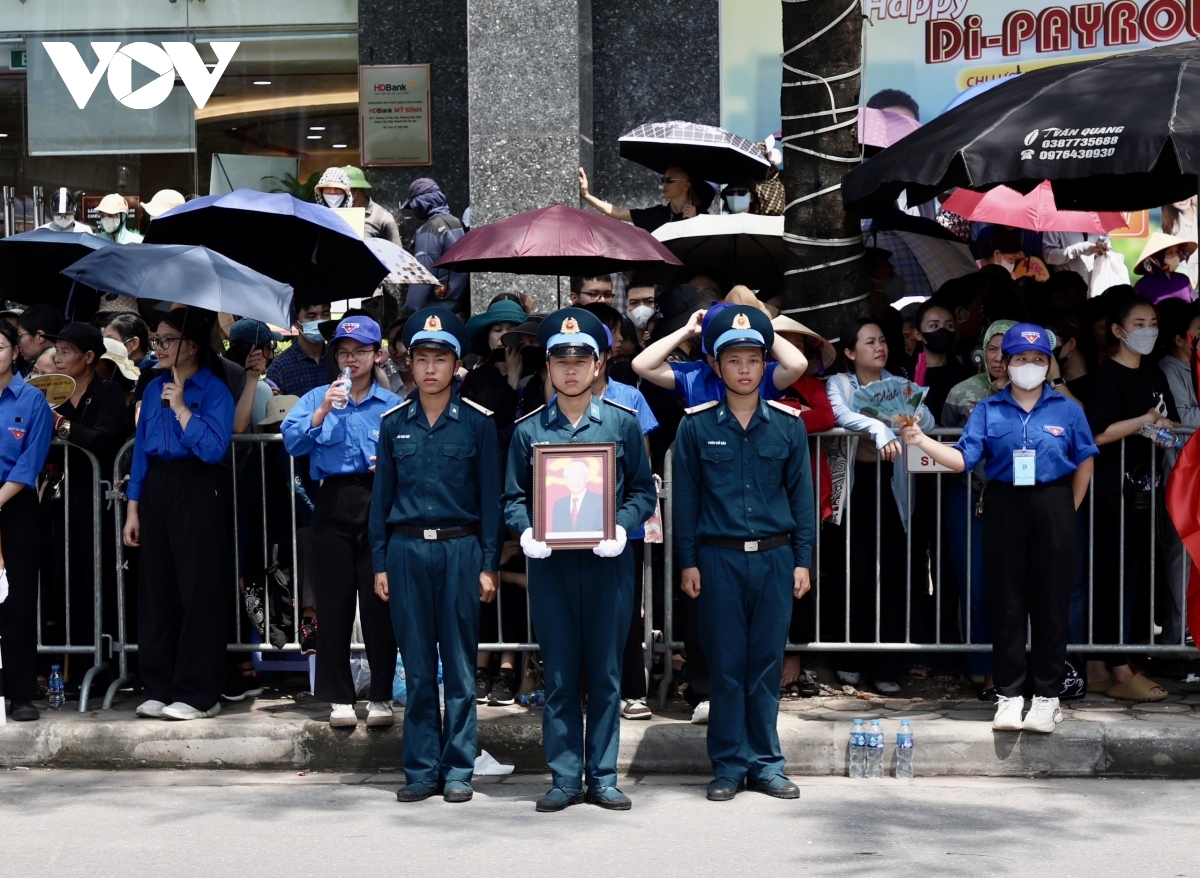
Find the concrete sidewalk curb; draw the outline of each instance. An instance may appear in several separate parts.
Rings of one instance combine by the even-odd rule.
[[[70,714],[48,715],[35,723],[10,723],[0,730],[0,765],[114,769],[183,767],[292,768],[347,772],[397,771],[401,764],[402,717],[392,729],[367,731],[362,723],[356,730],[333,730],[323,720],[229,714],[210,720],[182,723],[131,719],[129,713],[97,711],[89,715]],[[914,719],[916,773],[923,776],[1100,776],[1200,778],[1200,722],[1188,715],[1153,715],[1139,721],[1065,721],[1052,735],[992,732],[989,722],[948,719]],[[619,769],[626,774],[707,774],[710,769],[705,747],[705,728],[675,719],[656,717],[648,722],[622,722]],[[779,720],[779,734],[790,773],[799,776],[844,775],[850,722],[814,719],[783,713]],[[501,762],[515,765],[518,771],[545,771],[539,712],[480,718],[478,743]],[[888,742],[885,758],[891,763],[898,719],[883,720]]]

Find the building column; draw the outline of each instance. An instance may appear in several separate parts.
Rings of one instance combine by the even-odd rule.
[[[467,25],[470,198],[472,226],[477,227],[523,211],[559,203],[578,207],[577,167],[592,172],[592,29],[591,0],[525,0],[517,5],[508,0],[467,0]],[[523,275],[475,274],[472,279],[473,310],[479,312],[498,291],[528,292],[535,298],[537,311],[556,308],[556,279]],[[566,303],[567,280],[562,279],[563,299]]]

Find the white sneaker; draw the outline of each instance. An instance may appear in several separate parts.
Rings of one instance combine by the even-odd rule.
[[[200,710],[183,702],[177,702],[162,708],[161,716],[165,718],[184,721],[216,717],[220,712],[221,708],[219,700],[206,710]]]
[[[385,701],[372,701],[368,703],[368,713],[366,723],[368,727],[385,727],[394,725],[395,719],[392,700]]]
[[[137,716],[148,718],[162,718],[164,709],[167,705],[161,701],[155,700],[147,700],[138,706],[135,712]]]
[[[636,699],[624,699],[622,703],[622,717],[628,720],[649,720],[652,716],[652,712],[648,706],[644,698]]]
[[[358,718],[355,712],[355,704],[343,704],[333,703],[330,717],[330,726],[335,728],[342,727],[347,727],[352,728],[357,726]]]
[[[1050,733],[1054,731],[1055,725],[1063,720],[1062,712],[1058,698],[1035,696],[1030,709],[1024,720],[1022,727],[1025,730],[1043,733]]]
[[[1023,697],[1006,697],[999,694],[996,711],[992,726],[993,730],[1018,731],[1022,729],[1022,711],[1024,701]]]
[[[840,670],[835,673],[839,681],[846,685],[857,687],[861,681],[861,672],[841,671]]]
[[[695,709],[691,719],[691,723],[696,724],[701,724],[706,725],[709,719],[710,701],[702,701]]]

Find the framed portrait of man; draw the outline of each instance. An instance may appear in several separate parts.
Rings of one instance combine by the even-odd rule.
[[[615,445],[611,443],[582,445],[538,445],[534,447],[533,524],[535,539],[546,542],[552,549],[574,549],[593,548],[601,541],[616,539],[615,504],[616,483],[615,472]]]

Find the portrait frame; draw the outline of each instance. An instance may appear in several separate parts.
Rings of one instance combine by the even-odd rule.
[[[544,542],[552,549],[591,549],[602,541],[616,539],[616,447],[614,443],[591,444],[547,444],[534,446],[532,519],[534,539]]]

